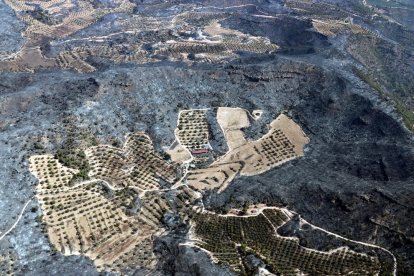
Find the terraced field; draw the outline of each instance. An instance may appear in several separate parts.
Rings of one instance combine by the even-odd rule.
[[[86,155],[90,162],[91,169],[90,174],[91,177],[108,181],[114,188],[125,187],[135,187],[141,190],[150,190],[159,189],[159,178],[172,184],[177,177],[176,173],[177,167],[164,161],[161,157],[154,152],[151,141],[148,136],[142,133],[136,133],[128,136],[122,149],[104,145],[90,148],[85,151]]]
[[[132,189],[127,188],[111,189],[100,180],[85,182],[80,185],[71,187],[68,185],[71,174],[51,157],[36,156],[31,159],[32,165],[31,170],[40,180],[37,197],[42,207],[43,213],[42,220],[50,241],[55,249],[66,255],[76,255],[80,254],[91,257],[99,270],[118,270],[130,266],[134,267],[139,266],[150,270],[154,268],[156,262],[152,249],[153,238],[165,232],[161,223],[164,214],[175,208],[182,214],[184,220],[188,218],[185,210],[193,208],[195,194],[183,187],[176,190],[177,200],[172,207],[162,192],[150,192],[140,195]],[[44,168],[42,164],[53,164],[48,167]]]
[[[3,0],[0,6],[0,275],[203,275],[372,275],[383,276],[414,275],[414,205],[414,96],[414,0],[226,0]]]
[[[121,12],[131,12],[134,6],[131,2],[124,0],[119,0],[113,1],[113,7],[94,7],[92,3],[87,1],[70,1],[72,0],[58,1],[54,0],[50,1],[44,1],[30,0],[26,1],[10,0],[5,1],[16,13],[27,26],[24,35],[27,39],[27,46],[36,46],[43,38],[59,38],[67,36],[92,24],[105,15],[110,13]]]
[[[300,246],[297,239],[279,236],[277,229],[290,220],[291,213],[286,210],[275,208],[265,208],[252,215],[239,216],[231,215],[220,215],[208,213],[198,214],[195,219],[194,235],[192,236],[195,245],[209,251],[215,260],[228,264],[233,270],[242,274],[247,273],[243,260],[245,255],[254,254],[267,263],[273,273],[284,275],[377,275],[380,270],[380,265],[378,258],[355,252],[345,247],[326,252],[313,250]]]
[[[217,120],[223,132],[230,150],[225,155],[221,156],[207,167],[203,168],[189,169],[187,181],[190,186],[197,190],[201,190],[218,189],[219,192],[224,190],[237,175],[251,176],[265,172],[288,161],[296,158],[302,156],[304,147],[309,141],[309,140],[298,125],[285,115],[282,114],[271,123],[269,132],[261,138],[255,141],[246,141],[242,129],[250,126],[248,111],[238,108],[219,108],[217,111]]]
[[[214,12],[192,11],[192,5],[185,8],[182,13],[169,17],[148,16],[144,14],[133,15],[133,11],[137,6],[126,0],[118,0],[106,5],[91,1],[45,1],[29,0],[23,1],[9,0],[5,3],[12,8],[26,27],[22,34],[26,41],[20,50],[14,53],[9,53],[0,60],[0,70],[5,72],[9,71],[18,72],[49,68],[61,68],[85,73],[95,71],[95,66],[89,62],[90,58],[98,58],[111,62],[122,64],[129,63],[142,64],[160,62],[166,59],[173,61],[216,63],[222,63],[238,57],[240,52],[259,53],[268,53],[276,51],[279,47],[263,37],[252,36],[234,30],[223,28],[219,22],[229,16],[224,12]],[[89,37],[73,38],[78,32],[87,28],[109,14],[128,14],[129,17],[117,20],[113,24],[117,28],[99,37]],[[51,55],[44,52],[44,45],[50,45],[50,50],[55,52]],[[123,42],[113,45],[111,39],[117,37]]]
[[[185,245],[201,248],[210,254],[212,260],[228,265],[233,271],[243,274],[247,273],[243,258],[249,254],[255,254],[270,267],[270,271],[284,275],[293,275],[299,273],[326,275],[376,275],[381,269],[380,260],[374,255],[355,252],[347,247],[341,247],[328,252],[314,250],[300,246],[298,238],[279,236],[277,229],[292,219],[294,214],[286,209],[258,206],[247,206],[246,211],[236,210],[225,215],[219,215],[204,208],[201,191],[210,190],[223,190],[239,175],[247,176],[261,173],[303,155],[305,145],[309,140],[298,125],[282,114],[270,124],[268,133],[256,141],[249,141],[244,138],[243,130],[260,118],[261,112],[256,111],[251,114],[246,110],[238,108],[220,108],[216,110],[202,109],[181,111],[177,122],[176,139],[171,148],[180,148],[191,154],[190,158],[176,159],[175,163],[161,158],[154,150],[150,136],[140,132],[127,135],[123,146],[119,148],[107,145],[92,146],[85,150],[85,157],[89,168],[87,180],[76,178],[80,171],[63,166],[55,156],[47,154],[30,157],[30,170],[38,180],[36,196],[42,208],[41,221],[53,247],[64,255],[85,255],[92,259],[99,270],[121,272],[128,268],[139,267],[148,271],[156,271],[158,259],[153,250],[153,240],[170,232],[165,223],[166,217],[175,216],[180,222],[193,226]],[[209,145],[210,126],[208,112],[215,112],[219,124],[230,146],[229,151],[210,164],[201,161],[214,156],[209,154],[213,150]],[[179,180],[179,172],[183,175]]]

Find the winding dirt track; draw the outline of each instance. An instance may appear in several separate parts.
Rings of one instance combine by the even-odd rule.
[[[26,202],[21,211],[18,218],[17,219],[13,225],[1,236],[0,237],[0,241],[6,236],[15,228],[22,217],[23,214],[25,210],[29,204],[33,199],[33,197],[31,198]]]

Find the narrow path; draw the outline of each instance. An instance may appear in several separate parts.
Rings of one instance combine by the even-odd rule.
[[[31,198],[26,202],[21,211],[18,218],[17,219],[13,225],[1,236],[0,237],[0,241],[7,235],[15,228],[22,217],[25,210],[31,201],[32,201],[33,197]]]
[[[110,183],[104,180],[100,179],[96,178],[98,179],[94,179],[81,182],[69,188],[68,190],[72,190],[78,188],[78,187],[94,183],[101,182],[105,184],[109,189],[114,190],[118,190],[120,189],[115,189]]]

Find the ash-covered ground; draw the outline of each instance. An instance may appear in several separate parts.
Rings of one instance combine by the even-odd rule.
[[[28,157],[34,154],[56,152],[69,138],[81,143],[86,133],[101,143],[121,145],[127,132],[147,131],[160,153],[173,143],[178,111],[183,108],[240,107],[250,110],[264,110],[262,122],[245,131],[252,140],[267,132],[267,124],[281,112],[285,112],[300,125],[310,140],[305,150],[305,156],[257,176],[237,179],[222,193],[211,192],[204,195],[204,206],[219,213],[249,203],[264,203],[277,206],[286,206],[313,224],[348,238],[381,246],[391,251],[398,260],[398,275],[414,275],[414,156],[413,123],[414,32],[405,26],[406,16],[399,22],[397,13],[370,0],[367,6],[360,1],[319,1],[309,5],[304,1],[137,1],[134,15],[168,16],[177,13],[188,5],[211,12],[225,8],[228,15],[221,25],[254,36],[263,36],[281,47],[274,53],[253,53],[242,51],[236,57],[220,63],[190,62],[165,58],[143,64],[119,64],[103,58],[92,57],[87,61],[97,69],[92,72],[77,72],[60,68],[40,68],[30,72],[1,72],[0,78],[0,237],[16,222],[25,203],[34,196],[36,180],[28,170]],[[20,275],[99,275],[90,259],[78,256],[64,256],[52,249],[41,226],[41,209],[34,198],[28,205],[17,224],[0,242],[0,270]],[[154,251],[160,257],[158,273],[165,275],[233,275],[228,268],[211,263],[207,254],[200,250],[180,246],[189,228],[180,224],[168,235],[154,241]],[[25,43],[21,33],[25,26],[3,0],[0,4],[0,58],[16,51]],[[131,16],[126,14],[111,14],[83,30],[64,39],[108,35],[107,25],[114,19]],[[346,20],[364,28],[368,33],[331,30],[334,36],[312,24],[312,19],[321,21]],[[289,236],[301,235],[309,247],[318,248],[320,236],[300,232],[294,224],[282,229],[281,234]],[[62,50],[44,41],[45,55]],[[156,38],[169,40],[167,34]],[[217,134],[217,145],[223,137]],[[146,39],[152,34],[139,34]]]

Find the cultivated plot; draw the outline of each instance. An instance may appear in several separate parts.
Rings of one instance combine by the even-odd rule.
[[[240,56],[240,52],[253,53],[270,53],[276,51],[280,48],[268,39],[263,37],[254,36],[223,27],[219,23],[230,15],[222,11],[212,12],[194,11],[192,5],[182,5],[183,12],[170,16],[150,16],[143,14],[133,14],[134,8],[139,8],[140,4],[134,4],[126,0],[118,0],[105,2],[99,1],[84,1],[66,0],[62,1],[14,0],[6,0],[6,4],[14,10],[18,17],[26,26],[22,34],[25,39],[25,43],[18,52],[8,53],[0,53],[0,71],[32,71],[44,68],[60,68],[74,70],[85,73],[95,71],[95,66],[90,61],[91,57],[102,61],[122,64],[129,63],[141,64],[159,62],[164,60],[181,61],[190,64],[194,62],[211,63],[224,63]],[[123,14],[124,18],[115,18],[110,26],[102,26],[103,34],[97,36],[80,34],[80,31],[90,28],[101,19],[110,14]],[[114,45],[113,40],[121,41]]]
[[[213,261],[228,265],[233,271],[243,274],[250,273],[245,256],[254,255],[262,261],[271,272],[283,275],[375,275],[384,270],[375,250],[391,253],[377,246],[355,242],[370,249],[355,251],[347,246],[341,246],[329,251],[317,250],[302,246],[299,238],[279,235],[278,229],[290,221],[296,215],[287,209],[261,206],[248,206],[243,210],[232,209],[225,215],[214,213],[204,208],[202,198],[204,190],[224,190],[238,175],[248,176],[262,173],[304,154],[304,146],[310,141],[296,123],[283,113],[270,123],[268,133],[258,140],[250,141],[245,138],[243,130],[260,118],[262,111],[249,112],[240,108],[221,107],[215,110],[218,123],[229,146],[229,151],[211,162],[205,159],[214,159],[209,142],[210,126],[207,113],[214,111],[206,109],[184,110],[179,113],[175,141],[168,151],[173,160],[167,161],[155,152],[150,137],[144,133],[140,132],[127,135],[123,146],[119,148],[106,145],[100,145],[87,148],[84,153],[89,169],[86,179],[76,178],[81,171],[63,166],[54,155],[38,155],[30,157],[30,170],[38,180],[36,196],[42,209],[42,224],[53,248],[64,255],[84,255],[92,259],[99,270],[122,272],[129,268],[152,272],[156,271],[158,259],[154,252],[154,239],[169,233],[171,220],[192,226],[184,246],[196,246],[208,253]],[[10,262],[2,258],[0,264],[7,268]],[[328,233],[345,242],[354,242],[334,234]],[[328,231],[312,226],[319,231]],[[308,223],[301,219],[302,225]]]
[[[226,263],[235,271],[243,274],[250,273],[245,257],[252,254],[263,260],[268,266],[272,273],[283,275],[377,275],[380,270],[380,263],[377,257],[355,252],[346,247],[342,247],[329,251],[320,251],[306,248],[300,245],[298,239],[280,236],[276,230],[290,220],[292,215],[288,210],[276,208],[260,208],[252,214],[242,215],[220,215],[206,212],[196,215],[192,234],[193,244],[208,251],[215,260]]]
[[[304,147],[309,141],[309,140],[298,125],[292,120],[283,114],[271,122],[269,132],[259,139],[255,141],[246,141],[243,130],[251,125],[249,117],[255,118],[245,110],[240,108],[219,108],[217,112],[217,120],[223,132],[230,150],[225,155],[220,157],[207,168],[199,168],[189,171],[187,180],[189,185],[198,190],[218,188],[219,192],[225,189],[237,174],[247,176],[257,175],[298,157],[303,156],[304,152]]]

